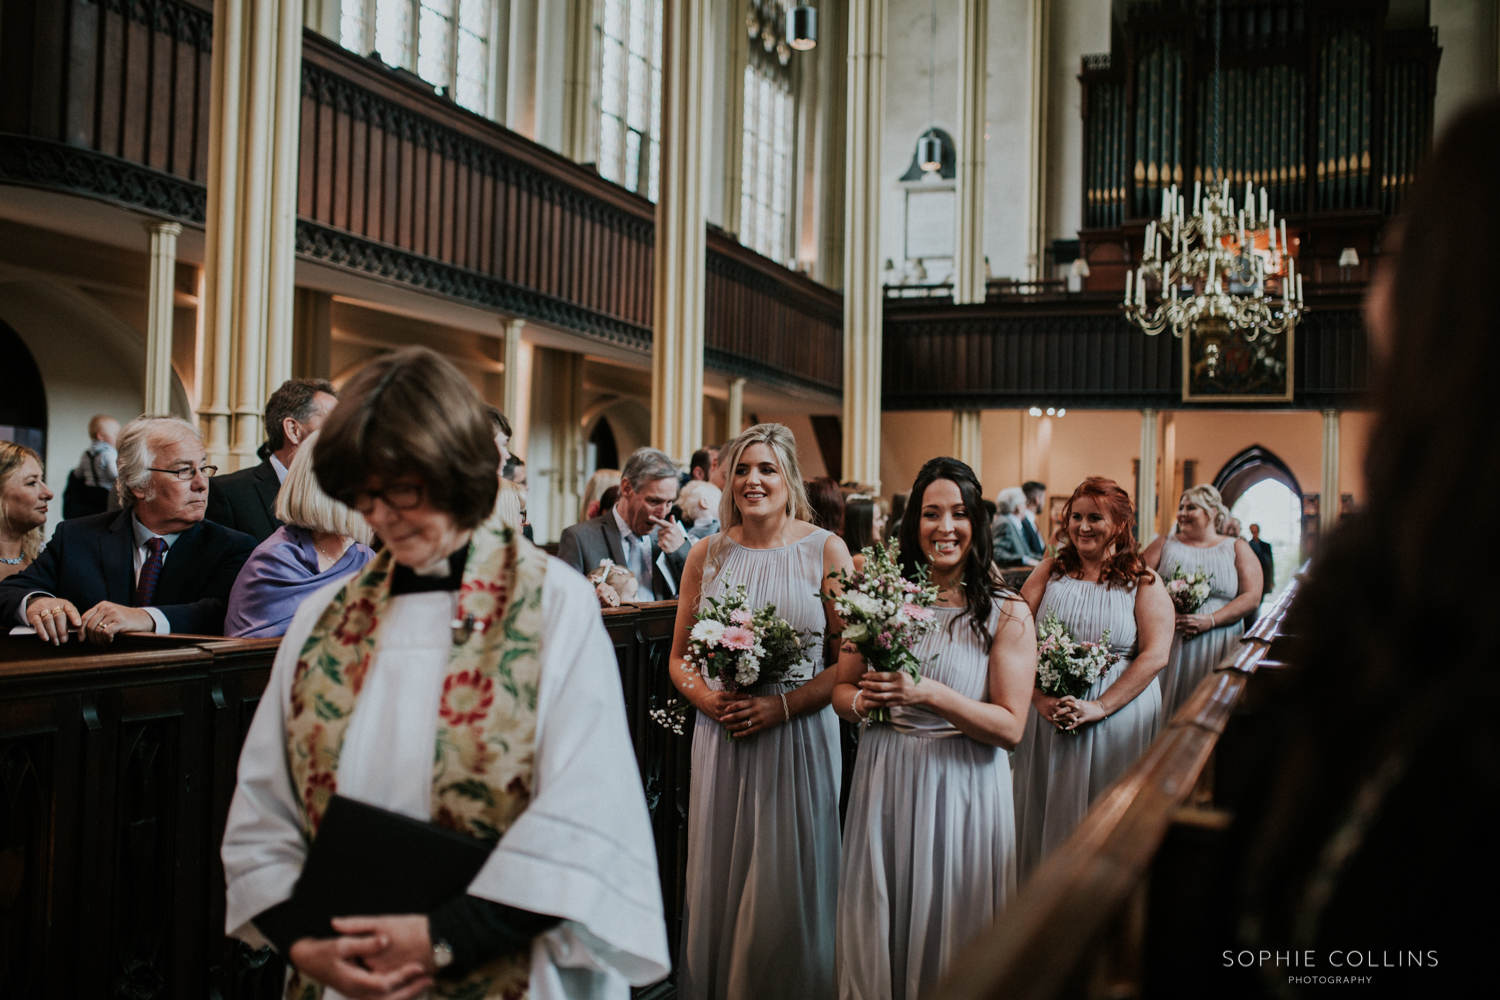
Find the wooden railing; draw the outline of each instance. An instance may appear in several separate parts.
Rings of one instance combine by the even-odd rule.
[[[1222,829],[1225,814],[1213,810],[1213,784],[1205,769],[1259,669],[1273,660],[1272,647],[1284,638],[1280,627],[1299,587],[1295,580],[1241,640],[1239,648],[1202,681],[1134,767],[1096,800],[1075,832],[1030,876],[1000,918],[961,953],[946,976],[923,996],[937,1000],[1052,1000],[1064,997],[1141,996],[1142,954],[1150,930],[1138,903],[1164,842],[1174,825],[1194,824]]]
[[[1182,402],[1182,342],[1167,333],[1151,337],[1124,321],[1116,294],[1091,292],[1071,295],[997,297],[984,304],[956,306],[946,301],[886,300],[884,326],[883,407],[888,410],[1024,408],[1034,406],[1185,409],[1214,405]],[[1368,384],[1368,347],[1357,296],[1322,296],[1309,302],[1312,307],[1296,330],[1293,366],[1294,408],[1347,407],[1358,403]]]
[[[279,640],[225,640],[202,637],[128,638],[104,654],[91,646],[48,647],[30,638],[0,637],[0,886],[0,995],[8,1000],[59,997],[221,998],[225,1000],[271,1000],[282,995],[283,962],[267,950],[258,952],[224,936],[224,879],[218,853],[243,741],[264,688]],[[666,670],[675,603],[658,603],[605,611],[606,626],[616,650],[631,732],[651,813],[674,958],[680,924],[691,738],[674,736],[649,720],[649,713],[672,689]],[[670,979],[636,994],[657,999],[675,994]]]

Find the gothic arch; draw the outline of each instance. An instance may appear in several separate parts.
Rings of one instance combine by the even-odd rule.
[[[1274,479],[1286,486],[1298,497],[1302,497],[1302,490],[1295,476],[1288,465],[1274,453],[1260,445],[1252,445],[1229,460],[1221,469],[1212,483],[1220,492],[1226,507],[1231,507],[1248,488],[1266,479]]]

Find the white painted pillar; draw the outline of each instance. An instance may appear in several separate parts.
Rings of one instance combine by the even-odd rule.
[[[1050,16],[1050,0],[1029,0],[1030,74],[1029,101],[1030,167],[1028,182],[1027,229],[1028,278],[1033,281],[1042,278],[1045,258],[1047,185],[1048,91]]]
[[[263,440],[262,413],[268,396],[291,375],[294,297],[296,174],[299,137],[301,48],[303,12],[300,0],[221,0],[215,7],[210,119],[203,346],[200,416],[211,461],[227,472],[256,463],[256,450]]]
[[[664,66],[658,203],[656,207],[651,438],[653,445],[684,466],[702,442],[703,346],[705,311],[705,222],[704,205],[708,152],[705,136],[706,55],[711,38],[708,6],[695,0],[667,0],[664,12]]]
[[[977,478],[982,478],[982,447],[981,410],[954,410],[953,415],[952,446],[952,456],[970,466]]]
[[[1323,420],[1322,455],[1321,471],[1322,475],[1319,522],[1320,533],[1327,533],[1338,523],[1341,502],[1340,483],[1340,429],[1339,410],[1325,408],[1322,412]]]
[[[520,355],[523,329],[526,323],[524,319],[516,318],[503,321],[502,348],[502,409],[512,423],[512,431],[516,431],[515,422],[520,411],[518,404],[522,391]]]
[[[144,411],[150,414],[170,414],[172,406],[172,358],[175,284],[176,242],[182,226],[174,222],[152,222],[144,225],[150,236],[150,264],[147,306],[146,353]]]
[[[1158,445],[1158,412],[1150,408],[1141,410],[1140,450],[1140,461],[1136,503],[1138,541],[1142,549],[1157,536],[1156,525]]]
[[[880,462],[883,291],[880,278],[879,217],[884,184],[880,161],[884,103],[884,61],[887,0],[849,0],[849,19],[844,264],[843,473],[845,480],[869,485],[879,492]]]
[[[537,137],[536,107],[537,103],[536,83],[539,61],[539,31],[540,13],[538,7],[540,0],[510,0],[510,19],[508,39],[506,127],[533,140]]]
[[[958,74],[958,149],[954,276],[954,303],[984,303],[986,294],[983,233],[986,123],[988,0],[962,0]]]
[[[743,378],[735,378],[730,380],[728,387],[728,395],[726,411],[727,439],[732,440],[737,437],[744,430],[744,388],[747,380]]]

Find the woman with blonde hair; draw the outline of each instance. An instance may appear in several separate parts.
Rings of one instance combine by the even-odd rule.
[[[692,547],[683,572],[670,671],[673,682],[698,712],[693,737],[687,871],[678,991],[686,999],[772,997],[794,1000],[826,1000],[833,991],[834,936],[840,854],[839,801],[841,768],[838,724],[829,702],[836,674],[824,669],[822,636],[843,629],[830,603],[836,591],[828,573],[852,568],[847,549],[840,537],[813,525],[791,431],[779,424],[759,424],[742,433],[721,455],[727,482],[720,505],[721,532]],[[703,602],[744,584],[752,609],[769,604],[795,629],[809,635],[808,665],[790,677],[729,693],[685,661],[690,631]]]
[[[229,598],[225,624],[226,636],[252,638],[284,635],[303,599],[331,581],[357,572],[374,556],[369,544],[373,534],[363,518],[322,490],[313,471],[312,458],[317,436],[316,430],[299,447],[277,496],[276,515],[284,524],[257,547],[240,571]]]
[[[9,441],[0,441],[0,580],[19,573],[33,562],[41,549],[49,502],[55,496],[44,481],[40,457],[29,448]]]
[[[603,495],[611,486],[618,487],[621,480],[621,471],[616,469],[598,469],[590,478],[586,484],[582,500],[583,507],[581,520],[589,521],[603,513],[601,502]]]
[[[1180,498],[1175,534],[1156,538],[1143,553],[1144,562],[1169,580],[1180,571],[1184,576],[1200,572],[1208,574],[1211,591],[1203,604],[1193,614],[1176,614],[1175,639],[1162,677],[1162,719],[1167,721],[1203,678],[1236,646],[1244,628],[1244,619],[1257,608],[1263,595],[1261,563],[1247,543],[1224,530],[1232,519],[1216,487],[1204,483],[1186,490]]]

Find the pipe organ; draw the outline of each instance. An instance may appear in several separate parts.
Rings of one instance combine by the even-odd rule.
[[[1106,236],[1089,230],[1133,229],[1160,215],[1162,193],[1175,182],[1229,180],[1232,190],[1266,187],[1271,208],[1297,226],[1319,219],[1368,216],[1378,231],[1380,220],[1399,211],[1401,198],[1431,140],[1434,86],[1440,53],[1434,28],[1387,29],[1387,3],[1375,0],[1223,0],[1219,34],[1217,102],[1214,4],[1205,0],[1148,0],[1127,5],[1110,54],[1084,57],[1080,76],[1084,125],[1084,247]]]

